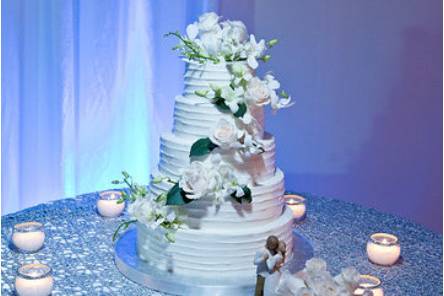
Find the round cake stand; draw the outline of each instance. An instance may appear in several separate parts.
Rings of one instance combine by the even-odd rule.
[[[254,295],[254,287],[256,275],[243,279],[238,278],[232,279],[226,279],[222,278],[214,279],[192,277],[176,274],[166,271],[159,270],[138,257],[136,249],[136,229],[131,229],[122,235],[115,245],[115,262],[118,269],[121,273],[129,279],[137,283],[155,290],[161,291],[167,293],[181,295],[216,295],[221,296],[250,295]],[[294,245],[292,258],[286,264],[290,272],[294,273],[304,268],[306,261],[313,257],[313,249],[310,243],[306,238],[294,231],[293,232]]]

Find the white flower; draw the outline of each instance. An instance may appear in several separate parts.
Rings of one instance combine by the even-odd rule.
[[[247,110],[247,112],[239,119],[246,125],[250,125],[254,120],[254,119],[249,110]]]
[[[131,203],[128,207],[128,212],[130,216],[136,219],[140,222],[144,224],[153,229],[157,228],[164,220],[162,217],[166,212],[166,208],[160,206],[150,198],[140,198]],[[158,214],[160,214],[160,218],[158,218]]]
[[[171,211],[165,218],[165,220],[169,222],[173,222],[176,218],[176,215],[174,211]]]
[[[254,69],[258,67],[257,57],[258,58],[262,55],[266,48],[265,42],[264,40],[260,40],[258,44],[258,42],[256,42],[255,36],[251,34],[250,36],[250,40],[245,45],[245,49],[247,57],[247,62],[250,67]]]
[[[252,70],[248,65],[243,62],[234,62],[231,66],[231,73],[232,73],[234,77],[233,82],[237,85],[243,80],[248,81],[253,78],[252,71]]]
[[[271,107],[276,110],[277,109],[287,108],[293,105],[294,103],[290,101],[292,100],[290,96],[285,98],[279,98],[277,94],[275,93],[271,95]]]
[[[182,190],[184,190],[188,199],[198,199],[205,195],[208,192],[210,184],[209,183],[209,176],[208,171],[203,163],[198,161],[193,161],[187,169],[184,170],[181,178],[179,181],[179,185]]]
[[[277,95],[276,90],[280,88],[280,83],[275,79],[273,75],[269,74],[268,74],[264,76],[264,81],[268,88],[270,93],[270,99],[271,107],[276,110],[276,109],[280,109],[289,107],[293,105],[291,101],[291,97],[290,96],[281,98]]]
[[[205,32],[217,30],[216,26],[220,28],[218,23],[219,19],[219,17],[216,13],[212,12],[202,14],[199,18],[198,27],[200,31]]]
[[[222,36],[224,41],[227,41],[235,44],[239,44],[244,42],[247,38],[248,36],[246,27],[243,22],[239,21],[231,21],[227,20],[227,21],[221,23],[222,27]]]
[[[220,50],[221,42],[220,34],[219,33],[210,31],[210,32],[205,33],[201,34],[200,38],[201,44],[202,46],[209,55],[217,55]]]
[[[221,43],[222,37],[222,29],[218,22],[219,16],[213,12],[203,14],[199,17],[199,21],[191,24],[187,26],[186,30],[188,38],[194,41],[198,45],[203,48],[205,52],[211,55],[216,55],[220,50]]]
[[[242,187],[242,185],[243,185],[247,184],[247,180],[245,180],[241,177],[237,177],[235,173],[234,172],[233,167],[225,163],[221,163],[217,168],[220,175],[223,183],[222,186],[223,192],[228,196],[234,193],[236,197],[241,197],[245,195],[245,193]]]
[[[252,155],[256,155],[261,153],[265,151],[262,144],[256,139],[251,135],[247,133],[246,132],[243,141],[243,147],[244,155],[247,157],[251,157]]]
[[[210,139],[214,144],[218,145],[221,149],[225,149],[234,148],[236,143],[238,143],[238,130],[236,126],[231,122],[227,121],[227,120],[222,118],[218,122],[214,129]]]
[[[360,275],[358,271],[353,267],[347,267],[349,268],[342,269],[341,273],[334,278],[334,279],[336,283],[344,293],[349,292],[347,293],[352,293],[358,286],[360,278]]]
[[[259,106],[267,104],[270,102],[270,89],[268,85],[263,81],[256,77],[253,77],[248,83],[247,88],[245,94],[245,98],[249,101]]]
[[[211,168],[208,171],[208,190],[207,188],[208,193],[213,195],[221,189],[222,185],[222,178],[219,173],[215,170]]]
[[[225,163],[221,163],[218,167],[218,170],[221,176],[224,183],[232,182],[232,181],[236,179],[235,175],[234,174],[233,168],[229,165]]]
[[[236,113],[237,112],[239,108],[238,103],[242,101],[242,97],[240,97],[244,94],[244,90],[240,87],[233,89],[229,86],[227,86],[222,88],[221,96],[225,99],[224,100],[225,104],[229,107],[232,113]]]
[[[186,29],[187,36],[192,40],[196,39],[199,33],[199,28],[196,22],[195,23],[189,24]]]
[[[267,86],[270,90],[276,90],[280,88],[280,84],[279,81],[276,80],[274,76],[270,74],[266,74],[264,78],[264,80]]]
[[[308,260],[305,265],[305,271],[309,274],[316,274],[320,272],[325,272],[327,269],[327,265],[325,261],[319,258],[313,258],[309,260]]]

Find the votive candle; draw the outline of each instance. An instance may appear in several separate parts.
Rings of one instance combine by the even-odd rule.
[[[300,220],[304,219],[306,214],[306,209],[305,198],[299,195],[293,194],[286,194],[288,195],[284,195],[285,202],[287,205],[292,211],[294,219],[299,221]]]
[[[42,248],[45,238],[45,234],[43,224],[38,222],[25,222],[14,225],[13,231],[11,239],[14,245],[18,250],[22,252],[26,252],[30,253],[35,252]]]
[[[383,290],[381,286],[381,282],[380,279],[374,276],[370,275],[360,275],[360,278],[358,288],[354,291],[354,295],[357,296],[383,296],[384,294]]]
[[[376,264],[384,266],[388,266],[392,265],[396,263],[400,256],[401,249],[398,239],[395,235],[386,233],[375,233],[370,236],[370,239],[367,244],[367,254],[370,261]]]
[[[109,191],[104,191],[99,194],[99,198],[97,202],[97,209],[100,215],[107,217],[116,217],[120,215],[123,211],[125,207],[125,202],[119,203],[118,201],[122,198],[122,193],[114,190]]]
[[[17,276],[15,280],[15,287],[16,291],[19,296],[45,296],[50,295],[53,288],[54,281],[52,275],[52,271],[50,267],[46,265],[38,263],[31,264],[27,264],[22,266],[18,269]]]

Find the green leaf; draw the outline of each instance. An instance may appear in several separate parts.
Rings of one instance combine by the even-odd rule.
[[[214,102],[217,108],[222,112],[231,112],[231,111],[228,105],[225,104],[224,99],[220,98],[219,98]]]
[[[245,194],[242,198],[244,200],[248,202],[249,203],[253,202],[252,201],[252,194],[250,188],[247,186],[243,186],[242,188]]]
[[[246,186],[242,186],[243,192],[244,190],[244,195],[240,197],[236,197],[236,192],[234,192],[231,194],[232,198],[234,198],[237,202],[241,203],[245,200],[246,202],[251,203],[252,201],[252,195],[251,191],[249,187],[245,185]]]
[[[177,183],[168,191],[167,196],[166,206],[167,205],[183,205],[187,203],[191,202],[191,200],[185,197],[185,192],[179,187],[179,183]]]
[[[284,98],[288,98],[289,97],[288,93],[286,93],[283,89],[280,94],[280,96]]]
[[[190,151],[190,157],[203,156],[210,153],[210,152],[218,146],[216,145],[207,137],[208,138],[202,138],[193,143],[193,144]]]
[[[247,111],[247,107],[245,103],[240,103],[238,104],[239,108],[236,113],[233,114],[234,116],[238,118],[243,117],[243,116],[246,112]]]
[[[122,176],[123,174],[124,178],[130,178],[130,176],[126,171],[122,171]]]
[[[265,62],[267,62],[271,59],[271,55],[263,55],[265,56],[261,56],[259,59]]]
[[[194,93],[198,96],[202,97],[206,97],[206,95],[207,95],[209,91],[207,90],[196,90]]]
[[[154,184],[158,184],[163,182],[163,178],[158,176],[156,176],[152,179],[152,183]]]
[[[271,39],[273,40],[269,40],[267,43],[268,47],[270,48],[274,46],[278,43],[278,39]]]
[[[213,87],[213,92],[214,90],[215,96],[216,98],[220,98],[222,101],[223,103],[223,99],[221,99],[222,91],[223,90],[219,87]]]

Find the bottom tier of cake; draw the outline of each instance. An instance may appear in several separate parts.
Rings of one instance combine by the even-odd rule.
[[[137,223],[137,250],[140,258],[159,269],[189,276],[208,277],[226,277],[255,278],[255,267],[253,263],[255,253],[263,247],[268,236],[275,235],[287,243],[287,258],[292,257],[292,228],[293,218],[290,209],[284,207],[282,215],[277,219],[267,224],[262,224],[256,228],[250,227],[243,229],[241,224],[235,227],[208,230],[202,229],[181,229],[176,233],[176,243],[168,243],[163,236],[162,229],[151,230],[141,223]]]

